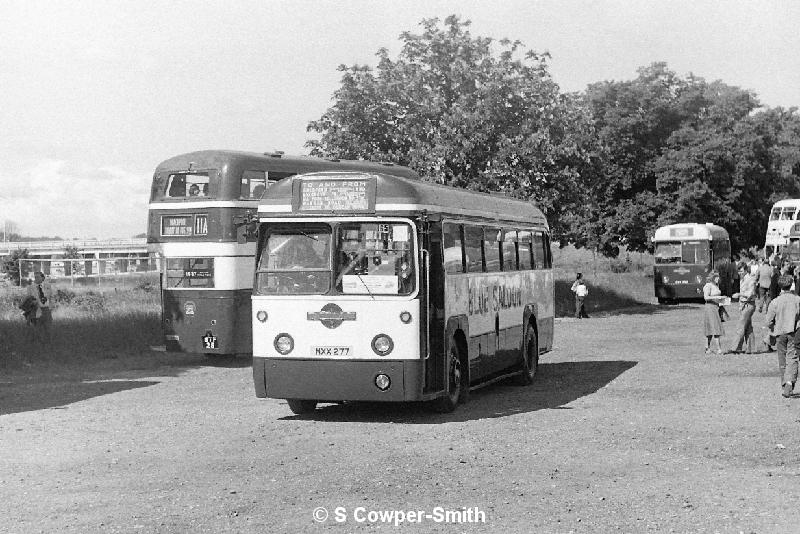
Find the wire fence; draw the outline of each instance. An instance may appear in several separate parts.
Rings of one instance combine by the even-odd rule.
[[[20,279],[23,285],[33,280],[35,272],[42,272],[53,285],[85,286],[125,288],[147,283],[158,283],[158,278],[161,271],[161,262],[159,257],[145,254],[141,255],[112,256],[97,258],[27,258],[18,260]]]

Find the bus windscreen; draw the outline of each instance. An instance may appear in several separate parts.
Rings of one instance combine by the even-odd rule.
[[[681,263],[681,242],[660,242],[655,245],[655,250],[654,255],[655,259],[655,263]]]
[[[660,264],[672,264],[676,263],[689,264],[707,264],[709,261],[709,243],[706,241],[685,241],[681,242],[660,242],[655,245],[655,263]]]
[[[403,223],[348,222],[334,226],[314,224],[277,225],[270,228],[263,244],[256,279],[256,294],[324,294],[331,291],[342,294],[387,295],[409,295],[415,288],[413,242],[413,231],[411,225]]]

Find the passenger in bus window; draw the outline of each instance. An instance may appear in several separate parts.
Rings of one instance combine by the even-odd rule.
[[[200,187],[196,184],[192,184],[189,188],[188,192],[189,196],[194,197],[199,196],[200,192]]]

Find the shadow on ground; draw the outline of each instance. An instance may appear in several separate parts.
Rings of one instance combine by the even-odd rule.
[[[638,299],[629,295],[602,285],[591,285],[590,294],[585,300],[586,309],[590,317],[616,315],[633,315],[637,314],[650,315],[678,309],[689,309],[695,307],[689,302],[682,302],[678,304],[666,304],[662,305]],[[571,289],[572,281],[562,280],[555,280],[555,316],[559,318],[566,317],[574,317],[575,311],[575,296]]]
[[[596,392],[636,365],[635,361],[596,361],[541,364],[534,384],[530,386],[514,386],[507,380],[471,392],[469,402],[460,406],[452,414],[438,414],[431,411],[422,403],[375,403],[353,402],[331,405],[324,405],[311,414],[288,416],[282,420],[309,420],[335,422],[362,422],[424,424],[436,424],[502,417],[546,409],[570,409],[567,404]]]
[[[105,380],[101,381],[85,381],[79,382],[73,381],[38,383],[0,384],[0,415],[4,415],[53,408],[67,409],[67,405],[92,398],[122,391],[152,386],[160,382],[153,381],[118,380]]]

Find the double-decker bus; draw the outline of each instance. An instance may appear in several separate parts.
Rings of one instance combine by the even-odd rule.
[[[735,267],[732,263],[729,234],[723,227],[709,223],[681,223],[664,226],[657,229],[653,238],[655,263],[654,268],[654,290],[659,303],[663,303],[683,299],[702,299],[707,275],[713,270],[719,271],[720,277],[720,288],[724,295],[730,296],[737,291],[737,275]]]
[[[296,174],[331,169],[345,169],[392,172],[413,178],[417,175],[405,167],[359,161],[344,161],[305,157],[289,157],[280,152],[262,154],[227,150],[207,150],[178,155],[159,164],[154,173],[149,208],[148,241],[151,252],[161,255],[162,273],[162,323],[167,350],[223,355],[248,353],[252,350],[251,329],[251,298],[255,249],[255,224],[246,224],[248,217],[255,217],[260,195],[275,182]]]
[[[786,199],[777,202],[773,205],[770,212],[765,241],[765,247],[764,251],[766,259],[770,257],[774,254],[783,254],[785,248],[790,244],[790,232],[792,228],[798,220],[800,212],[800,199]]]
[[[382,173],[323,172],[294,176],[271,187],[259,205],[259,238],[253,297],[253,373],[256,397],[286,399],[293,413],[312,412],[320,402],[359,401],[428,401],[438,411],[451,411],[467,397],[470,388],[512,375],[522,384],[531,384],[536,374],[540,355],[553,347],[554,288],[548,224],[542,212],[529,202],[453,188]]]

